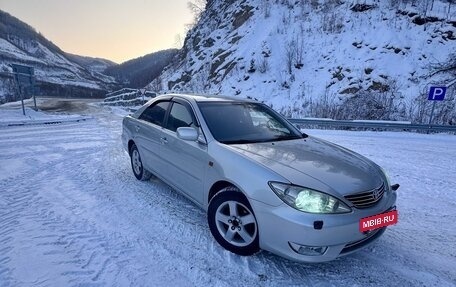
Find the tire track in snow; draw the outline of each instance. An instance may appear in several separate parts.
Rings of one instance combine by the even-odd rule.
[[[52,247],[51,250],[44,252],[43,255],[48,256],[65,254],[61,249],[63,245],[68,248],[68,244],[66,241],[62,241],[62,237],[52,233],[35,239],[40,239],[36,246]],[[58,231],[63,231],[61,226],[67,226],[67,222],[61,222],[59,217],[55,217],[52,213],[40,211],[40,213],[33,216],[28,216],[28,219],[41,223],[41,225],[55,232]],[[78,278],[70,278],[69,281],[74,282],[85,282],[80,277],[85,274],[93,275],[94,270],[90,270],[86,271],[64,271],[61,273],[65,276],[75,276]],[[78,250],[76,256],[81,257],[90,250],[99,250],[103,244],[101,244],[96,248],[92,248],[91,241],[95,241],[99,242],[101,240],[97,239],[95,240],[86,240],[85,244],[80,248]],[[110,261],[109,257],[103,261],[100,258],[101,266],[94,277],[91,277],[92,281],[98,280],[107,269]],[[8,212],[15,212],[21,214],[22,210],[17,210],[21,207],[29,202],[31,198],[23,197],[24,201],[20,202],[17,197],[15,201],[16,204],[11,205],[11,210]],[[47,175],[41,177],[34,175],[35,169],[26,174],[26,178],[30,178],[29,182],[33,181],[42,182]],[[64,164],[64,160],[50,162],[47,166],[40,166],[41,169],[50,170],[55,166],[60,166]],[[39,202],[44,200],[40,195],[39,200],[35,202],[37,206],[45,207],[47,209],[53,206],[47,202]],[[93,264],[95,256],[92,254],[83,266],[80,267],[86,269]],[[92,236],[90,235],[79,235],[79,240],[84,239],[88,239]],[[56,150],[54,147],[54,152],[61,153],[65,151],[61,149]],[[19,154],[19,156],[27,157],[31,154]],[[11,185],[15,178],[14,178],[5,184]],[[75,262],[80,263],[81,261],[75,260],[66,262]],[[51,138],[52,135],[45,135]],[[70,229],[75,230],[74,226]],[[122,256],[121,252],[118,256]],[[127,259],[122,262],[128,261]]]
[[[52,160],[43,165],[36,161],[29,161],[31,168],[25,173],[19,176],[8,179],[1,184],[5,191],[1,194],[2,202],[6,202],[6,207],[0,215],[0,224],[4,239],[0,241],[0,256],[6,256],[0,261],[1,275],[1,281],[9,285],[15,285],[21,282],[19,277],[13,280],[11,276],[6,277],[5,274],[14,274],[14,267],[8,266],[12,258],[10,254],[15,244],[14,240],[28,233],[40,232],[46,235],[32,236],[33,247],[38,247],[41,253],[37,254],[40,258],[49,257],[46,261],[50,263],[63,256],[70,259],[65,262],[70,262],[70,269],[80,266],[79,270],[64,270],[57,276],[69,278],[65,281],[80,284],[91,284],[100,280],[107,269],[111,258],[105,248],[110,245],[106,242],[106,236],[98,235],[92,230],[84,231],[87,226],[78,226],[47,209],[53,206],[43,195],[39,195],[35,190],[39,189],[40,185],[55,174],[60,174],[58,168],[68,160],[63,158],[58,160]],[[52,134],[65,132],[65,129],[59,129],[45,135],[50,139],[46,143],[52,146]],[[96,249],[102,262],[86,255]],[[53,148],[53,152],[59,154],[66,152],[66,150]],[[12,155],[25,158],[31,154],[19,154]],[[20,196],[14,195],[17,190],[22,191]],[[32,226],[32,230],[27,230],[25,225]],[[16,181],[19,177],[26,180]],[[6,233],[14,235],[5,237]],[[87,148],[79,150],[87,152]],[[31,209],[37,211],[30,214]],[[98,151],[92,150],[92,154]],[[39,144],[47,144],[44,142]],[[74,230],[82,230],[77,232]]]
[[[435,267],[427,266],[415,253],[405,250],[406,243],[416,248],[418,224],[406,221],[404,227],[394,227],[376,244],[368,249],[329,263],[313,265],[295,263],[266,252],[247,258],[236,256],[222,249],[212,238],[207,226],[205,213],[160,181],[138,182],[131,174],[128,157],[120,147],[120,120],[108,115],[101,115],[97,122],[41,127],[14,128],[6,137],[0,134],[0,149],[6,144],[26,145],[27,151],[8,149],[8,160],[19,159],[31,167],[0,183],[0,245],[0,281],[7,286],[23,285],[24,265],[30,268],[34,285],[77,286],[145,286],[149,285],[168,286],[172,283],[176,286],[276,286],[280,285],[299,286],[321,285],[326,286],[347,285],[370,286],[380,284],[410,286],[424,285],[432,279],[437,285],[446,286],[455,278],[454,271],[437,271]],[[42,266],[32,265],[33,260],[40,262]],[[47,158],[50,162],[43,162],[39,156]],[[364,149],[362,139],[358,147]],[[416,212],[408,204],[409,212]],[[437,247],[447,244],[443,240]],[[92,142],[84,146],[84,140]],[[32,145],[36,138],[38,146]],[[429,237],[425,240],[440,240]],[[0,154],[0,160],[6,159]],[[21,136],[14,137],[14,132]]]

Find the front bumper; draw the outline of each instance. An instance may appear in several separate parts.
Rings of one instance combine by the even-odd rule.
[[[300,262],[323,262],[333,260],[341,256],[349,254],[367,246],[376,241],[384,232],[386,228],[379,229],[366,234],[359,231],[359,220],[362,218],[382,213],[392,209],[395,205],[396,199],[396,192],[388,191],[382,199],[375,206],[365,209],[359,209],[353,208],[352,213],[342,214],[315,214],[305,213],[294,209],[285,204],[275,207],[270,206],[258,201],[250,200],[258,222],[260,246],[263,249],[292,260]],[[320,255],[309,256],[298,253],[290,246],[297,245],[316,247],[327,247],[326,251]],[[320,229],[314,229],[314,221],[323,221],[323,227]]]

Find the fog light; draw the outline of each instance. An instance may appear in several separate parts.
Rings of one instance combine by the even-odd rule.
[[[318,256],[323,255],[326,251],[328,247],[326,246],[318,246],[318,247],[302,245],[291,242],[289,242],[290,247],[297,253],[302,255],[309,256]]]

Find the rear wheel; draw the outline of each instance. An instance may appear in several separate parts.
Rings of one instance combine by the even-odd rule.
[[[213,197],[209,204],[208,211],[208,223],[212,234],[219,244],[226,249],[238,255],[247,256],[255,254],[260,250],[259,245],[258,225],[250,204],[241,192],[230,189],[219,192]]]
[[[145,181],[150,179],[151,175],[152,174],[145,169],[144,169],[140,154],[138,149],[135,144],[133,144],[130,151],[131,163],[132,169],[135,176],[138,180]]]

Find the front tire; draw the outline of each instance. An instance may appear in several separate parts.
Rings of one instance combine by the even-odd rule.
[[[208,209],[208,222],[212,235],[221,246],[234,253],[243,256],[249,256],[255,254],[260,250],[259,245],[258,225],[251,207],[248,201],[241,192],[229,188],[217,193],[210,201]]]
[[[135,176],[138,180],[145,181],[150,179],[152,174],[145,169],[144,169],[140,154],[138,149],[136,145],[134,143],[131,147],[130,153],[131,163],[132,169]]]

